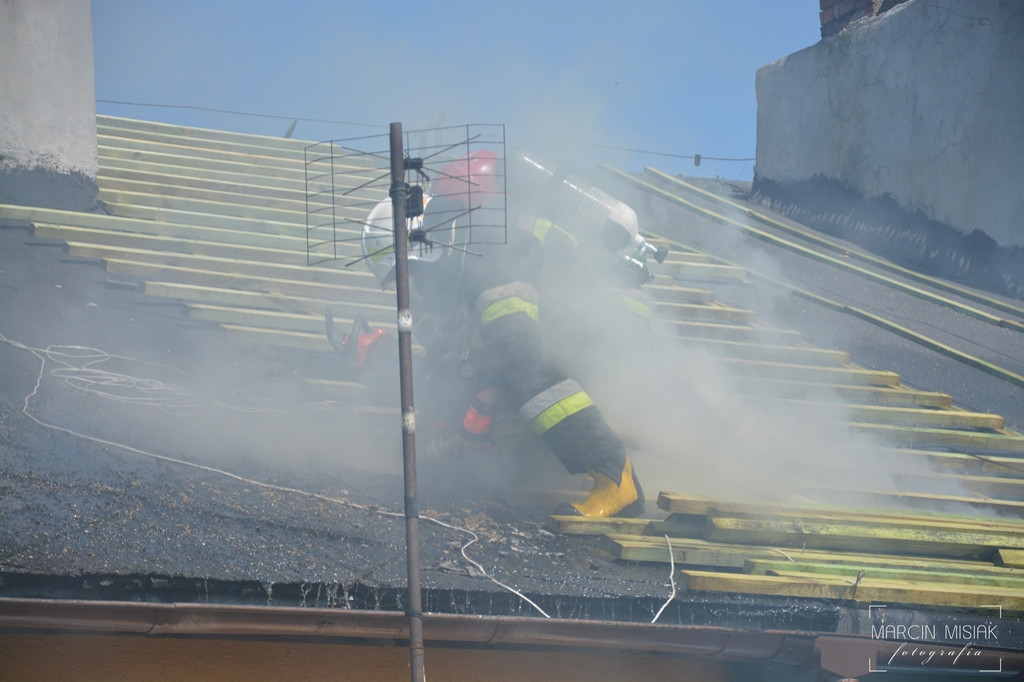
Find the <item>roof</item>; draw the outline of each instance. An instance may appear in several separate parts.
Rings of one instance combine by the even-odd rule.
[[[743,186],[600,168],[593,180],[637,209],[646,236],[673,248],[651,286],[656,316],[689,367],[657,414],[670,443],[635,455],[655,503],[642,521],[590,522],[547,516],[554,499],[580,493],[552,462],[534,462],[534,476],[515,481],[445,478],[424,471],[422,545],[426,610],[438,613],[688,624],[752,630],[870,635],[883,605],[890,623],[998,623],[998,647],[1020,647],[1024,638],[1015,616],[1024,610],[1024,533],[1021,458],[1024,454],[1024,304],[917,273],[803,227],[749,201]],[[304,142],[98,116],[101,214],[0,206],[5,312],[0,326],[0,437],[4,522],[0,531],[1,596],[400,610],[405,576],[397,410],[334,373],[322,312],[329,306],[340,329],[359,315],[393,328],[394,301],[364,269],[342,267],[358,245],[338,239],[341,260],[307,266]],[[355,188],[371,176],[352,166],[345,175]],[[367,210],[383,194],[359,188]]]

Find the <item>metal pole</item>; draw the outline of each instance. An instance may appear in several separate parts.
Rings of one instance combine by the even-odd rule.
[[[412,682],[425,681],[422,602],[420,582],[419,527],[415,449],[415,419],[413,397],[412,362],[412,318],[410,304],[408,273],[408,226],[406,220],[406,207],[408,188],[405,182],[405,167],[401,123],[393,122],[390,126],[391,197],[392,201],[396,266],[397,316],[400,376],[400,392],[402,423],[408,584],[408,609],[410,637],[410,665]]]

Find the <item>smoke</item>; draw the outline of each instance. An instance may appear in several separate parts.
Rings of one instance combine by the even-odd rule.
[[[6,367],[0,397],[39,425],[100,444],[115,458],[137,459],[148,455],[222,469],[255,479],[306,483],[318,492],[345,488],[347,471],[394,474],[401,472],[399,418],[396,401],[387,408],[375,407],[360,387],[352,385],[347,394],[321,390],[306,379],[341,379],[327,355],[241,343],[217,328],[187,320],[177,305],[168,305],[125,289],[104,286],[104,280],[115,277],[91,264],[60,260],[58,251],[31,242],[23,230],[1,229],[3,260],[0,276],[8,291],[0,331]],[[42,435],[33,447],[52,456],[38,457],[33,467],[66,467],[70,472],[111,466],[82,460],[72,452],[53,450],[53,441]]]
[[[815,491],[849,487],[852,462],[861,468],[866,457],[875,454],[875,443],[847,428],[844,404],[833,400],[812,401],[807,394],[801,402],[778,400],[767,386],[754,388],[742,381],[720,357],[697,346],[679,349],[674,355],[645,353],[645,362],[653,363],[658,372],[635,372],[633,377],[595,383],[594,390],[616,428],[637,452],[638,467],[646,480],[657,482],[658,489],[739,501],[775,503],[805,501],[818,496]],[[628,387],[635,398],[624,402],[621,397]],[[886,486],[876,479],[870,487]]]
[[[612,255],[603,243],[602,203],[619,201],[583,181],[576,168],[562,163],[536,183],[515,175],[524,170],[511,163],[509,183],[520,191],[510,197],[510,230],[518,229],[516,208],[560,220],[580,243],[565,260],[546,254],[541,290],[541,317],[549,359],[584,386],[634,457],[640,477],[651,497],[661,490],[750,502],[784,503],[844,501],[861,506],[874,503],[873,493],[892,493],[935,481],[920,457],[893,457],[892,447],[859,426],[855,410],[828,381],[788,381],[783,364],[801,364],[799,356],[773,360],[772,347],[813,350],[795,334],[802,322],[794,317],[787,263],[762,254],[741,231],[725,228],[683,233],[684,247],[742,264],[758,281],[709,282],[678,280],[673,286],[711,289],[716,297],[708,312],[725,306],[752,311],[763,334],[726,342],[699,338],[699,328],[678,330],[677,321],[701,321],[666,304],[647,287],[637,288],[620,269],[622,252]],[[528,452],[544,453],[541,444],[526,437],[527,446],[503,460],[471,458],[443,473],[441,483],[458,492],[469,488],[481,492],[542,470],[551,477],[551,470]],[[644,232],[671,233],[680,216],[653,203],[638,202]],[[564,177],[570,178],[587,193],[589,204],[574,212],[580,197],[565,197],[540,186],[532,196],[522,191]],[[644,297],[653,310],[653,330],[639,322],[633,306],[622,299]],[[832,334],[816,334],[820,349],[841,351],[848,345],[837,327]],[[687,254],[677,250],[662,266],[650,259],[648,265],[654,273],[670,272]],[[942,483],[932,491],[961,495],[956,483]],[[708,324],[729,324],[712,318]]]
[[[827,383],[778,382],[735,354],[729,344],[697,339],[680,340],[670,320],[675,313],[662,311],[660,327],[650,337],[634,329],[627,315],[616,313],[616,307],[600,301],[587,307],[594,315],[573,322],[588,331],[589,353],[572,347],[559,358],[582,382],[633,454],[641,480],[652,495],[660,490],[708,496],[723,500],[776,503],[826,502],[868,506],[883,498],[885,507],[901,503],[883,494],[910,490],[964,496],[963,486],[953,480],[937,480],[921,458],[896,455],[892,446],[859,426],[855,408]],[[713,289],[717,303],[755,311],[757,326],[791,332],[800,328],[788,289],[767,284],[765,280],[790,282],[785,264],[763,255],[738,231],[720,227],[708,232],[693,231],[690,246],[727,261],[738,262],[759,276],[757,282],[740,284],[678,281],[675,285]],[[670,232],[681,215],[648,203],[640,207],[642,228],[656,234]],[[839,328],[818,336],[821,349],[841,351],[849,345]],[[770,335],[755,345],[794,345],[792,338],[771,339]],[[659,265],[650,262],[651,270],[659,273]]]
[[[401,474],[399,401],[373,401],[355,386],[349,396],[319,393],[305,378],[333,378],[331,358],[307,352],[252,346],[183,324],[177,310],[144,305],[127,294],[98,286],[98,271],[90,266],[63,264],[58,277],[68,296],[56,299],[27,298],[5,322],[6,335],[36,352],[41,386],[28,407],[41,421],[126,447],[227,469],[258,478],[285,478],[318,486],[344,487],[347,472]],[[577,332],[587,338],[586,351],[571,343],[551,349],[555,359],[587,388],[612,426],[634,454],[640,478],[651,496],[663,490],[735,499],[779,502],[829,498],[834,489],[899,490],[902,482],[928,473],[923,466],[900,457],[897,470],[881,444],[851,425],[851,411],[841,398],[825,386],[780,394],[772,382],[752,379],[719,343],[679,341],[673,329],[659,329],[653,337],[634,331],[633,322],[605,303],[615,294],[604,288],[578,308]],[[497,488],[516,480],[537,482],[536,472],[563,483],[554,457],[535,441],[507,459],[485,458],[469,463],[443,482],[457,495]],[[688,245],[730,260],[781,282],[788,278],[783,264],[758,256],[735,230],[721,229],[693,235]],[[760,325],[791,330],[784,291],[761,285],[713,285],[721,303],[756,310]],[[679,222],[678,215],[638,201],[643,230],[658,233]],[[37,256],[23,259],[26,281],[53,268]],[[430,434],[428,423],[419,423],[418,449],[425,450]],[[32,339],[25,339],[16,322],[32,317]],[[827,346],[844,349],[844,339],[837,335]],[[46,351],[53,344],[82,347]],[[655,318],[674,314],[655,309]]]
[[[80,345],[32,347],[4,337],[4,342],[34,356],[38,364],[37,386],[25,399],[25,413],[44,426],[69,431],[84,438],[112,446],[113,450],[167,457],[206,466],[222,467],[242,476],[281,476],[306,470],[324,473],[341,468],[352,468],[379,473],[395,473],[399,468],[374,454],[374,449],[391,447],[382,418],[389,417],[398,425],[397,414],[376,414],[337,400],[314,400],[300,382],[276,380],[256,373],[245,377],[217,366],[216,356],[189,355],[189,364],[197,373],[188,372],[170,364],[141,360],[152,351],[111,341],[122,353],[112,353],[102,348]]]

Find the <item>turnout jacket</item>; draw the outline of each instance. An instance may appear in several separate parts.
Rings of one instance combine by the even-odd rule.
[[[446,354],[442,338],[450,342],[459,335],[473,339],[473,363],[479,387],[494,386],[506,401],[514,407],[535,433],[571,473],[599,472],[618,482],[625,464],[626,451],[589,394],[575,379],[561,372],[544,351],[542,336],[540,286],[544,261],[542,244],[532,233],[510,228],[506,244],[469,244],[473,254],[455,250],[433,263],[410,263],[410,276],[426,316],[447,321],[425,325],[450,331],[435,338],[441,348],[431,350],[428,335],[416,338],[436,357]]]

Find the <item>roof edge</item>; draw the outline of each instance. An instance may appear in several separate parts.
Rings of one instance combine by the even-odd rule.
[[[311,608],[175,603],[147,603],[7,598],[0,598],[0,631],[46,631],[52,633],[124,634],[213,638],[236,637],[287,637],[292,640],[362,640],[369,645],[389,642],[403,646],[408,638],[408,617],[401,612]],[[726,660],[757,660],[794,666],[806,665],[815,655],[815,634],[774,631],[755,632],[704,626],[680,626],[604,621],[455,615],[426,613],[423,617],[425,641],[429,644],[475,645],[488,647],[535,648],[623,649]]]

